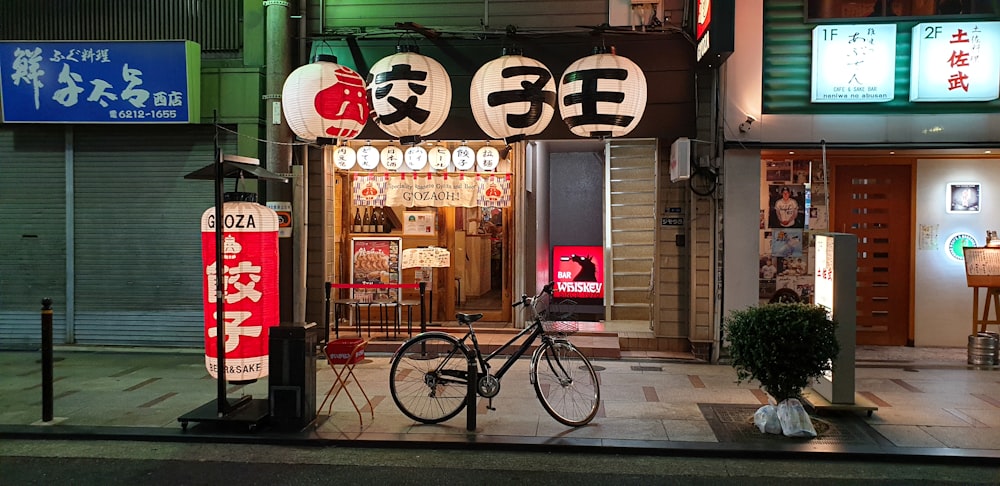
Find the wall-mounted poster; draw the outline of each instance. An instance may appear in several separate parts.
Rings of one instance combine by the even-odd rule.
[[[768,220],[770,228],[805,228],[805,184],[776,184],[769,186],[769,206],[770,216]]]
[[[949,183],[947,186],[947,212],[952,213],[976,213],[980,212],[981,192],[979,183]]]
[[[791,181],[792,177],[792,161],[788,160],[783,160],[779,161],[767,161],[765,171],[765,180],[769,183],[787,183]]]
[[[403,224],[403,234],[417,236],[436,236],[436,211],[404,211]]]
[[[353,238],[351,248],[352,254],[351,277],[351,284],[399,284],[401,273],[401,238],[383,237],[372,237],[370,238]],[[399,288],[389,289],[371,288],[373,289],[353,289],[353,298],[363,302],[384,301],[399,301]]]
[[[771,255],[777,257],[803,257],[803,231],[800,229],[773,230],[771,249]]]

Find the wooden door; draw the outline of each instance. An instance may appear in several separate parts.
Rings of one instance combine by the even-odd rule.
[[[857,345],[906,345],[909,337],[910,319],[912,229],[911,208],[911,191],[912,165],[834,165],[833,220],[831,230],[855,234],[858,238],[857,297]]]

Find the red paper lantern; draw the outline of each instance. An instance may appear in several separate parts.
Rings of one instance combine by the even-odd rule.
[[[350,68],[336,64],[336,57],[327,55],[319,55],[316,62],[299,67],[288,76],[282,88],[282,106],[286,121],[295,134],[305,140],[314,141],[325,138],[338,139],[354,139],[364,127],[368,120],[369,108],[363,78]]]
[[[511,143],[542,132],[548,125],[555,111],[556,97],[555,83],[551,72],[539,61],[520,55],[520,50],[513,50],[485,64],[476,73],[471,81],[470,101],[473,114],[478,125],[490,137]]]
[[[405,144],[418,142],[441,127],[450,111],[452,92],[450,78],[442,65],[432,58],[418,54],[416,46],[401,45],[396,48],[399,52],[381,59],[373,65],[367,80],[367,87],[374,120],[387,134],[397,137]]]
[[[279,324],[278,235],[279,219],[275,211],[256,202],[225,202],[223,209],[224,221],[223,245],[224,303],[225,324],[224,328],[226,379],[233,381],[249,381],[268,376],[268,329]],[[216,310],[216,258],[215,207],[204,211],[201,221],[202,238],[205,357],[207,369],[212,376],[218,378],[218,334]]]
[[[595,54],[578,60],[569,66],[561,78],[559,88],[559,102],[560,114],[572,133],[579,136],[599,138],[624,136],[633,130],[642,117],[646,103],[647,89],[645,77],[637,65],[625,57],[606,52],[599,48]]]

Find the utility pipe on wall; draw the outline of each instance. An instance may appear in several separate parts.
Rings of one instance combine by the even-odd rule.
[[[263,4],[265,8],[266,29],[265,57],[266,67],[264,105],[266,132],[266,169],[281,174],[291,174],[292,133],[284,119],[281,107],[281,94],[284,83],[291,71],[291,52],[289,40],[290,1],[285,0],[265,0]],[[291,259],[282,254],[279,259],[283,268],[287,264],[291,272],[281,271],[282,278],[291,277],[292,315],[290,316],[293,322],[304,322],[304,305],[305,299],[304,276],[299,277],[298,264],[305,257],[305,235],[294,233],[292,241]],[[278,201],[290,201],[293,195],[287,187],[272,187],[268,186],[267,200]],[[297,206],[293,200],[293,223],[304,218],[306,208]],[[296,180],[294,184],[299,184],[304,182]]]
[[[267,137],[266,158],[266,169],[277,173],[286,174],[290,172],[292,132],[283,119],[281,108],[281,94],[284,82],[290,73],[290,54],[288,45],[289,25],[289,2],[285,0],[264,0],[267,29],[265,53],[266,63],[265,109]]]

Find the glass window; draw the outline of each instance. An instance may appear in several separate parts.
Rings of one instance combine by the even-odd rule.
[[[995,2],[990,0],[819,0],[808,0],[806,6],[806,18],[813,21],[838,19],[869,18],[888,19],[898,17],[962,16],[966,15],[980,17],[987,16],[995,16],[997,12]]]

